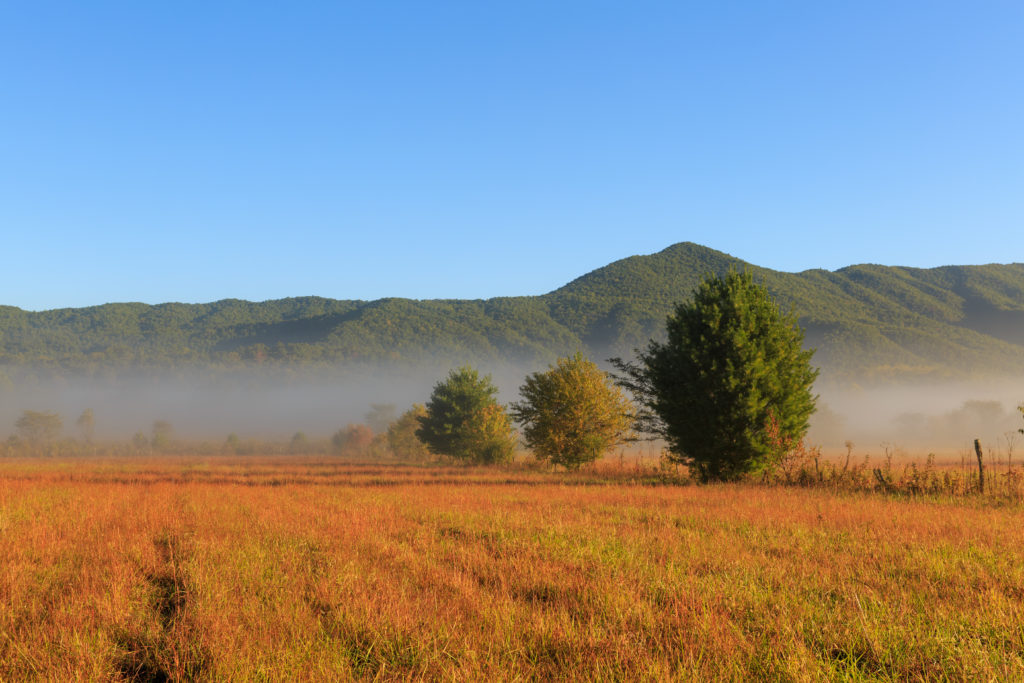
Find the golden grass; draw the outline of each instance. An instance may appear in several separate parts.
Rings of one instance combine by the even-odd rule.
[[[0,680],[82,680],[594,679],[973,680],[1024,679],[1024,508],[987,499],[901,499],[873,494],[751,485],[649,486],[644,478],[598,471],[580,476],[515,470],[348,465],[328,460],[164,459],[0,462]]]

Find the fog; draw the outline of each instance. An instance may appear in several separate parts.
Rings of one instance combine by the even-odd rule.
[[[246,438],[286,438],[300,430],[310,437],[328,436],[348,423],[363,422],[372,404],[393,404],[399,413],[415,403],[426,403],[432,388],[454,365],[440,360],[433,367],[314,371],[255,370],[174,372],[161,376],[119,376],[115,378],[54,378],[12,382],[0,390],[0,436],[14,434],[16,420],[24,410],[51,411],[62,415],[65,436],[76,436],[75,420],[86,408],[93,410],[97,440],[125,440],[138,431],[148,434],[155,420],[170,421],[178,439],[222,439],[232,432]],[[819,409],[813,418],[809,441],[830,451],[843,450],[845,441],[854,441],[856,453],[880,452],[887,447],[923,453],[929,450],[949,454],[970,446],[975,437],[989,448],[1005,449],[1004,436],[1024,426],[1016,406],[1024,401],[1023,376],[999,380],[863,387],[818,383]],[[518,388],[528,373],[547,368],[546,364],[477,365],[481,372],[491,374],[504,403],[518,399]]]
[[[392,404],[400,414],[414,403],[426,403],[433,386],[447,375],[453,364],[440,362],[432,368],[331,369],[320,371],[287,371],[277,370],[172,372],[164,375],[122,375],[115,378],[54,378],[14,381],[0,391],[0,435],[14,435],[16,419],[26,410],[58,413],[62,418],[64,436],[76,436],[75,422],[85,409],[92,409],[95,419],[95,437],[100,440],[124,440],[139,431],[148,434],[155,420],[171,422],[176,437],[184,439],[222,439],[232,432],[243,437],[262,438],[286,437],[300,431],[311,437],[327,436],[349,423],[364,422],[372,404]],[[504,364],[491,369],[477,364],[482,374],[491,374],[502,402],[516,401],[525,374],[547,367]]]
[[[1019,442],[1024,443],[1024,436],[1017,432],[1024,424],[1017,406],[1024,402],[1024,376],[994,380],[879,385],[866,388],[837,385],[818,387],[819,409],[812,420],[809,440],[828,449],[841,448],[847,440],[855,442],[857,452],[877,451],[886,448],[947,454],[970,447],[977,437],[986,448],[1006,451],[1005,439],[1008,434],[1016,435]]]

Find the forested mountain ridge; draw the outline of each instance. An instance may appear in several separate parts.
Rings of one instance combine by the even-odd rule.
[[[831,374],[862,376],[957,376],[1024,371],[1024,263],[942,267],[929,269],[858,264],[834,271],[810,270],[794,274],[769,270],[692,243],[679,243],[653,255],[623,259],[584,276],[547,295],[555,315],[593,347],[620,350],[634,338],[645,339],[660,328],[674,302],[687,298],[703,275],[748,268],[784,308],[794,310],[807,334],[807,344],[818,349],[815,359]]]
[[[735,269],[750,269],[785,308],[794,310],[807,332],[807,344],[819,348],[815,359],[830,375],[855,377],[958,376],[1018,372],[1024,369],[1024,264],[916,268],[858,265],[832,271],[778,272],[752,265],[700,245],[682,242],[653,255],[629,257],[600,268],[542,296],[465,300],[418,300],[391,298],[367,302],[307,297],[258,302],[225,300],[204,304],[121,304],[32,312],[0,306],[0,367],[40,368],[77,373],[189,366],[243,367],[249,365],[421,364],[429,360],[484,363],[490,361],[543,363],[580,348],[599,359],[628,353],[658,334],[674,304],[686,298],[704,275]]]

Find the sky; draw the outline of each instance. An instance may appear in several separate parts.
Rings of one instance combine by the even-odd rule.
[[[1024,3],[918,1],[794,2],[528,2],[87,2],[9,1],[0,5],[0,303],[35,310],[125,301],[188,302],[315,295],[336,298],[481,298],[544,293],[614,260],[689,240],[777,270],[834,269],[856,263],[918,266],[1024,262]]]

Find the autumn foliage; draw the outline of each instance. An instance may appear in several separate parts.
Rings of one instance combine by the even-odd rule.
[[[620,388],[591,361],[578,353],[571,357],[561,359],[546,371],[531,374],[520,389],[522,400],[512,405],[512,414],[523,426],[524,441],[537,458],[572,469],[596,460],[626,437],[630,428],[632,406]]]

